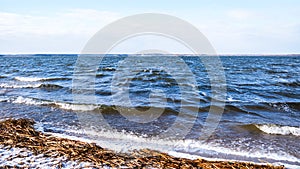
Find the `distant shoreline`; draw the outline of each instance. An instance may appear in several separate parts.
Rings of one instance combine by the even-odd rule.
[[[69,56],[82,55],[84,54],[68,53],[6,53],[2,53],[0,56],[14,56],[18,55],[23,56],[60,56],[58,55]],[[174,54],[165,54],[155,53],[143,54],[125,53],[114,53],[110,54],[90,54],[93,55],[114,55],[114,56],[118,55],[122,56],[121,55],[125,56],[128,55],[156,55],[175,56],[211,56],[213,55],[200,54],[202,55],[194,54],[186,54],[182,53]],[[299,54],[291,54],[287,53],[289,54],[217,54],[216,56],[226,57],[227,56],[239,56],[270,56],[272,57],[277,56],[300,56],[300,52]]]

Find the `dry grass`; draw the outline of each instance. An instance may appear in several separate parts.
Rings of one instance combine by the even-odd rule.
[[[50,135],[47,135],[37,131],[33,127],[34,121],[26,119],[17,119],[19,120],[10,119],[0,123],[0,144],[6,146],[22,148],[25,148],[31,151],[35,154],[44,154],[44,156],[53,157],[60,157],[65,156],[69,160],[85,162],[90,162],[94,164],[94,168],[100,168],[103,166],[109,166],[115,168],[124,167],[126,166],[130,168],[195,168],[212,169],[210,168],[219,169],[278,169],[285,168],[282,166],[260,165],[251,163],[239,162],[230,162],[226,161],[222,162],[218,161],[209,161],[201,159],[191,160],[190,159],[178,158],[160,152],[148,150],[143,150],[130,154],[120,154],[100,147],[95,144],[88,143],[61,138],[54,137]]]

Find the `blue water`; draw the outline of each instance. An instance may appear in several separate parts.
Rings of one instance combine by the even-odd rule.
[[[74,80],[74,72],[78,55],[0,55],[0,111],[2,119],[11,117],[16,118],[26,117],[35,119],[41,128],[46,132],[89,138],[99,135],[96,139],[100,140],[111,139],[104,133],[110,132],[116,143],[125,147],[135,147],[136,142],[129,145],[121,145],[129,142],[123,135],[132,135],[129,140],[133,138],[149,141],[154,138],[171,141],[159,135],[172,126],[179,117],[181,107],[190,107],[182,112],[196,117],[196,121],[189,121],[190,117],[181,121],[182,125],[176,126],[175,132],[185,132],[184,127],[192,124],[192,128],[181,139],[173,140],[177,144],[174,151],[206,157],[255,161],[265,160],[271,163],[278,162],[284,164],[300,165],[300,103],[300,56],[295,55],[285,56],[220,56],[227,82],[214,84],[218,86],[226,86],[226,95],[224,112],[216,130],[204,143],[199,141],[204,123],[211,105],[212,94],[210,80],[206,69],[199,56],[176,56],[186,64],[191,72],[197,84],[193,84],[189,81],[183,81],[181,85],[195,89],[196,95],[192,93],[182,98],[182,92],[176,79],[186,79],[188,75],[181,63],[168,69],[170,56],[147,56],[145,61],[141,56],[127,65],[122,62],[131,55],[105,55],[94,75],[95,81],[91,95],[95,96],[95,100],[83,99],[83,103],[75,101],[72,88]],[[131,111],[138,110],[143,113],[152,108],[161,114],[153,114],[153,118],[148,121],[133,113],[126,116],[118,111],[117,106]],[[92,121],[96,121],[101,113],[109,127],[98,124],[83,123],[79,117],[86,113]],[[124,89],[124,85],[128,85],[128,98],[130,102],[124,101],[119,95]],[[88,127],[92,132],[78,132],[83,126]],[[174,72],[173,76],[167,73],[169,69]],[[146,144],[142,144],[139,148],[148,148]],[[137,70],[132,74],[127,74],[132,70]],[[130,81],[122,81],[122,77]],[[121,72],[121,77],[115,75]],[[200,106],[195,109],[195,105]],[[163,143],[159,145],[163,148]]]

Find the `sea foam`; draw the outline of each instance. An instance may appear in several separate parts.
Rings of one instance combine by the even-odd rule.
[[[268,124],[258,125],[259,124],[255,125],[258,129],[264,132],[269,134],[286,135],[291,135],[300,136],[300,128],[298,127],[287,126],[283,126],[272,124]]]

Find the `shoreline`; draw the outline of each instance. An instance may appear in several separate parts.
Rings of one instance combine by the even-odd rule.
[[[106,149],[99,146],[94,143],[90,143],[62,138],[56,137],[49,134],[45,134],[39,131],[36,131],[33,126],[35,122],[30,119],[9,119],[0,122],[0,145],[2,145],[5,151],[15,150],[16,149],[31,152],[31,157],[42,155],[46,160],[53,159],[63,159],[59,162],[52,165],[60,168],[66,163],[72,161],[79,164],[82,163],[86,163],[89,167],[96,168],[101,168],[105,167],[112,168],[128,167],[131,168],[135,167],[140,168],[200,168],[234,168],[250,168],[277,169],[286,168],[283,166],[273,166],[270,164],[260,164],[248,162],[232,161],[211,161],[203,159],[191,159],[175,157],[165,153],[146,149],[133,152],[129,154],[121,153],[117,153],[111,150]],[[19,160],[23,164],[16,164],[16,166],[2,165],[1,163],[1,167],[18,167],[25,168],[23,160]],[[17,158],[26,158],[24,157],[14,157]],[[2,154],[0,158],[4,158]]]

